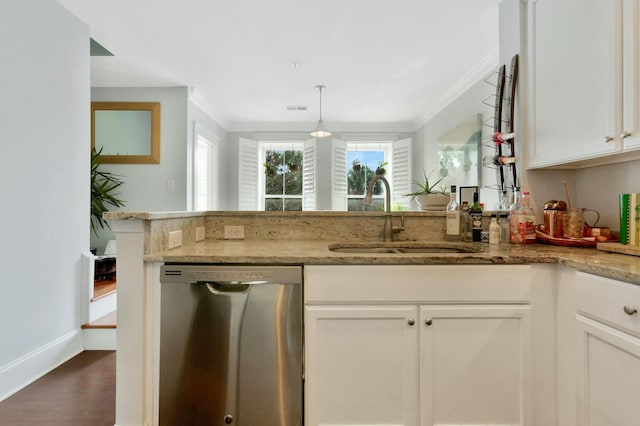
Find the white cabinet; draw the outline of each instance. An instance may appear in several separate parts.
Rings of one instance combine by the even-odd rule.
[[[421,327],[420,336],[420,388],[422,420],[420,424],[426,426],[449,424],[478,424],[513,425],[532,424],[524,419],[527,412],[525,405],[530,398],[530,388],[527,382],[530,364],[530,306],[437,306],[420,306]]]
[[[305,405],[307,426],[383,424],[388,425],[487,424],[532,425],[531,294],[532,275],[528,266],[464,266],[305,266],[305,318],[306,324]]]
[[[305,425],[359,425],[374,424],[411,426],[418,424],[418,376],[416,327],[417,309],[413,306],[313,306],[306,309],[307,337],[306,342],[307,359],[305,372],[307,400]]]
[[[638,68],[638,28],[639,24],[637,0],[529,0],[528,5],[528,135],[527,164],[529,168],[563,165],[587,161],[614,161],[622,154],[638,155],[632,151],[640,146]]]
[[[582,273],[576,273],[578,281],[576,301],[577,306],[576,323],[576,366],[576,400],[579,424],[596,426],[601,425],[626,425],[637,424],[640,417],[640,394],[637,390],[637,386],[640,381],[640,319],[637,311],[640,307],[640,287],[610,279]]]
[[[577,323],[579,351],[577,380],[578,386],[577,400],[580,424],[595,426],[616,425],[622,426],[638,424],[640,416],[640,393],[637,388],[640,381],[640,340],[636,337],[580,315],[576,315]]]

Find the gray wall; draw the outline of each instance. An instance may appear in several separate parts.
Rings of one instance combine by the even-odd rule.
[[[428,175],[433,171],[432,177],[436,177],[439,167],[437,154],[438,150],[438,138],[444,133],[474,115],[480,113],[483,121],[491,120],[493,116],[493,108],[481,102],[495,93],[495,88],[482,80],[473,85],[465,92],[453,101],[416,131],[413,146],[414,161],[413,166],[414,179],[420,181],[424,180],[424,172]],[[485,188],[496,183],[496,175],[495,170],[481,167],[481,177],[480,201],[486,204],[488,208],[493,208],[499,199],[498,190]],[[482,125],[483,141],[491,139],[492,129]],[[493,148],[483,146],[483,156],[495,153]],[[417,155],[422,155],[421,159]]]
[[[0,160],[0,184],[2,199],[0,221],[4,225],[0,250],[0,343],[0,400],[82,350],[80,261],[82,252],[89,251],[89,186],[90,182],[89,115],[89,28],[56,2],[50,0],[0,1],[0,51],[3,57],[0,72],[0,141],[2,149]]]

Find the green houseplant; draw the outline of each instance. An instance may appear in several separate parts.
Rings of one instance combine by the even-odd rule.
[[[98,150],[92,149],[91,160],[91,231],[97,236],[99,229],[110,228],[108,223],[103,219],[102,214],[109,210],[109,206],[118,207],[122,207],[125,205],[124,201],[118,198],[117,190],[123,183],[118,176],[110,172],[99,170],[99,164],[98,160],[102,149]]]
[[[449,200],[448,194],[445,188],[436,189],[436,187],[446,176],[441,177],[434,182],[430,182],[428,178],[432,175],[427,176],[425,171],[423,181],[414,181],[414,183],[418,188],[418,190],[405,196],[411,196],[413,201],[414,198],[422,210],[437,211],[445,210]]]

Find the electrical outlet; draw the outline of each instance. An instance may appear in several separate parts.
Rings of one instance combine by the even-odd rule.
[[[224,229],[224,238],[227,239],[244,239],[244,226],[225,226]]]
[[[196,227],[195,238],[196,243],[205,239],[205,227],[203,226],[199,226],[201,227]]]
[[[179,231],[175,231],[169,232],[168,244],[168,248],[170,249],[178,247],[182,245],[182,230],[177,230]]]

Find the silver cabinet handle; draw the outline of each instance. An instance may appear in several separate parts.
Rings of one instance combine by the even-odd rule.
[[[626,131],[621,134],[621,138],[624,139],[632,135],[632,133],[628,132],[627,133]]]
[[[638,312],[636,308],[632,306],[628,305],[627,305],[623,307],[624,312],[628,315],[631,316],[635,315]]]
[[[431,326],[433,322],[431,318],[427,318],[425,321],[425,325],[430,326]]]
[[[412,326],[415,324],[415,320],[411,318],[409,320],[408,318],[408,323],[411,327]]]
[[[608,143],[614,140],[614,138],[610,136],[605,136],[604,138],[604,142],[607,143]]]

